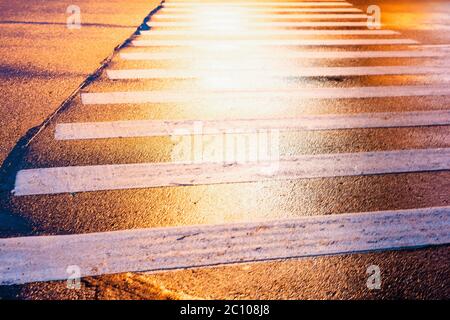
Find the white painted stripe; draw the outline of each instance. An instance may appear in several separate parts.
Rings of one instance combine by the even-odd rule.
[[[252,59],[284,59],[291,58],[314,59],[347,59],[370,58],[407,58],[438,57],[448,56],[445,52],[433,51],[415,51],[403,50],[401,51],[282,51],[282,55],[266,54],[260,52],[252,53]],[[188,60],[199,59],[206,60],[194,52],[127,52],[120,54],[120,57],[125,60],[151,60],[186,59]],[[221,55],[218,51],[211,60],[213,60],[229,58],[229,53]]]
[[[331,7],[317,8],[296,8],[290,7],[286,8],[274,7],[250,7],[244,8],[240,7],[237,11],[233,10],[227,11],[223,11],[219,14],[236,14],[236,12],[241,13],[257,13],[261,12],[284,13],[322,13],[355,12],[362,12],[362,10],[357,8],[351,7],[345,7],[335,8]],[[198,12],[198,8],[192,7],[165,7],[157,12],[166,13],[194,13]],[[216,15],[215,11],[212,15]]]
[[[441,86],[383,86],[361,87],[316,88],[271,89],[266,88],[250,90],[216,90],[194,91],[155,91],[139,91],[117,92],[87,93],[81,93],[82,104],[114,104],[137,103],[164,103],[191,102],[203,101],[206,99],[217,99],[221,100],[232,99],[337,99],[364,98],[387,97],[437,96],[445,96],[450,95],[450,86],[443,85]]]
[[[449,50],[450,48],[450,44],[441,44],[433,45],[419,44],[417,45],[411,45],[411,47],[416,48],[431,48],[436,49]]]
[[[313,39],[291,39],[287,40],[136,40],[132,41],[133,46],[144,47],[177,46],[192,46],[217,47],[230,45],[235,46],[314,46],[344,46],[379,45],[404,45],[416,43],[417,41],[409,39]]]
[[[331,13],[327,14],[322,14],[285,14],[284,15],[278,14],[246,14],[244,19],[291,19],[314,20],[324,20],[331,19],[329,20],[348,19],[367,19],[369,16],[366,14],[350,14],[352,13],[344,14],[335,14]],[[163,19],[176,19],[174,20],[197,19],[202,20],[202,18],[195,14],[156,14],[151,18],[156,20]],[[217,20],[213,22],[233,22],[236,20],[228,20],[230,15],[223,14],[221,15],[217,14],[209,17]],[[233,18],[233,15],[230,16]]]
[[[217,5],[229,5],[227,4],[235,5],[248,4],[248,3],[257,5],[264,4],[270,5],[285,4],[290,4],[299,3],[310,2],[310,0],[301,0],[281,2],[259,1],[214,1],[216,0],[210,1],[197,1],[177,0],[172,0],[162,3],[172,3],[170,4],[177,3],[187,4],[202,5],[206,5],[211,3]],[[312,2],[344,2],[347,0],[315,0]]]
[[[319,1],[285,2],[231,2],[209,3],[196,3],[166,2],[161,5],[164,7],[200,7],[204,8],[217,7],[238,7],[242,8],[251,7],[298,7],[337,6],[352,6],[352,4],[340,0],[335,1]]]
[[[293,21],[289,21],[285,22],[281,21],[276,21],[274,22],[251,22],[245,23],[245,27],[360,27],[367,28],[367,21],[359,22],[335,21],[321,21],[317,22],[311,21],[312,22],[304,21],[299,22]],[[226,25],[214,23],[188,22],[166,21],[149,21],[146,26],[153,27],[170,27],[193,28],[198,28],[223,31],[227,29]],[[229,28],[233,29],[236,26],[230,25]],[[381,27],[381,23],[377,26]]]
[[[2,259],[0,266],[0,285],[20,284],[40,281],[63,280],[67,279],[67,267],[71,265],[79,265],[83,277],[126,272],[148,272],[250,262],[339,254],[348,254],[372,251],[401,249],[448,244],[450,240],[450,207],[427,208],[330,215],[245,223],[128,230],[74,235],[40,236],[0,239],[0,255]]]
[[[424,44],[425,45],[421,45],[421,47],[425,47],[438,48],[450,48],[450,44],[438,44],[430,45],[432,44],[428,45]]]
[[[225,2],[217,3],[182,3],[166,2],[161,5],[165,8],[200,8],[204,9],[231,8],[269,8],[274,7],[278,8],[281,7],[290,8],[313,7],[352,7],[352,4],[342,1],[306,1],[302,2],[261,2],[253,3],[249,2],[235,3],[223,3]]]
[[[135,69],[113,70],[107,70],[107,75],[109,79],[117,80],[124,79],[156,79],[177,78],[181,79],[194,78],[199,78],[211,76],[231,76],[238,72],[244,76],[249,75],[257,77],[320,77],[343,76],[362,76],[381,75],[430,74],[450,74],[450,67],[433,67],[411,66],[381,66],[359,67],[300,67],[288,69],[247,68],[249,67],[235,68],[227,68],[219,66],[209,69]]]
[[[400,34],[399,32],[390,30],[364,30],[366,29],[358,30],[308,30],[310,29],[296,30],[258,30],[240,31],[237,35],[235,30],[228,30],[216,32],[212,31],[180,30],[157,29],[155,30],[140,31],[140,35],[145,36],[165,36],[169,35],[186,36],[208,36],[219,37],[225,35],[225,36],[242,37],[254,36],[261,35],[259,36],[282,35],[396,35]]]
[[[79,123],[60,123],[56,125],[55,134],[55,140],[101,139],[110,138],[164,136],[171,136],[184,135],[188,132],[198,134],[248,133],[254,133],[263,130],[278,130],[282,131],[301,130],[331,130],[342,129],[375,128],[407,127],[420,126],[450,125],[450,110],[439,110],[437,111],[405,112],[345,114],[306,115],[293,118],[269,119],[210,120],[147,120]],[[201,128],[201,132],[194,131],[199,125]]]
[[[303,155],[288,159],[243,163],[193,163],[145,163],[45,168],[20,170],[17,174],[13,193],[17,196],[51,194],[125,189],[216,184],[250,182],[269,180],[285,180],[383,174],[450,170],[450,148],[434,149],[412,150],[311,155]]]

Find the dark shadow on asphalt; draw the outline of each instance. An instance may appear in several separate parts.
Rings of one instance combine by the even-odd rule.
[[[20,297],[21,290],[21,286],[16,285],[12,285],[10,286],[0,286],[0,300],[15,300],[24,299]]]
[[[0,237],[25,236],[32,234],[32,229],[30,223],[22,217],[10,212],[7,206],[8,200],[14,187],[16,174],[23,166],[25,155],[28,149],[27,145],[30,140],[36,133],[39,129],[39,127],[33,127],[23,136],[19,140],[3,162],[0,168]]]
[[[32,235],[32,228],[29,222],[25,219],[20,216],[2,210],[0,213],[0,237],[4,238],[24,236],[28,236]]]

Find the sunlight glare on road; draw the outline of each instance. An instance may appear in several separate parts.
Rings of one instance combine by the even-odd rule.
[[[292,67],[292,62],[280,59],[266,59],[260,57],[276,57],[281,55],[288,49],[275,46],[266,46],[246,41],[254,39],[249,22],[255,19],[255,13],[250,10],[236,6],[206,6],[197,8],[194,13],[185,13],[181,21],[190,23],[189,31],[194,35],[193,45],[181,50],[195,51],[195,58],[189,61],[186,69],[197,75],[194,81],[196,87],[209,91],[258,90],[262,91],[286,86],[286,78],[272,76]],[[180,137],[176,139],[176,153],[179,157],[176,161],[223,163],[244,163],[279,158],[279,149],[278,133],[264,131],[236,135],[231,131],[220,135],[203,135],[193,132],[193,136]],[[221,223],[239,220],[246,221],[254,221],[261,219],[275,210],[276,201],[262,204],[262,199],[268,199],[271,195],[269,189],[259,182],[260,188],[252,201],[243,204],[239,207],[242,212],[230,212],[231,202],[223,198],[238,200],[244,194],[253,190],[251,186],[220,186],[205,190],[203,200],[192,211],[185,209],[185,215],[194,217],[200,215],[206,223]],[[223,117],[237,117],[250,118],[255,114],[276,114],[286,106],[281,101],[248,99],[240,107],[234,108],[230,98],[225,101],[215,97],[205,97],[201,103],[204,108],[199,107],[198,103],[192,105],[193,110],[198,110],[202,117],[216,117],[223,114]],[[212,215],[208,209],[211,201],[215,203],[228,203],[227,207],[218,209]],[[274,36],[263,32],[257,39],[263,41],[275,40]],[[261,214],[248,215],[253,207],[259,207]],[[263,173],[264,166],[259,169]]]
[[[196,26],[195,28],[201,30],[212,30],[216,33],[228,33],[232,34],[234,33],[243,31],[244,23],[247,18],[244,11],[237,7],[227,7],[215,7],[214,8],[208,7],[200,7],[192,17]]]
[[[241,35],[244,41],[250,30],[248,23],[256,17],[252,12],[239,7],[231,6],[207,6],[198,8],[194,14],[190,14],[188,20],[192,25],[191,29],[193,33],[198,32],[207,33],[212,42],[200,40],[193,45],[200,52],[189,67],[199,75],[197,82],[205,89],[222,90],[238,89],[270,88],[281,86],[284,82],[278,77],[270,77],[273,71],[280,73],[284,69],[290,68],[289,64],[275,59],[255,59],[255,56],[274,56],[280,54],[281,49],[274,46],[262,46],[257,43],[247,43],[243,44],[242,40],[231,40],[232,36]],[[273,40],[269,35],[263,35],[260,40]]]

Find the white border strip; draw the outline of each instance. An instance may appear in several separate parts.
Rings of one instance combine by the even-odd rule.
[[[261,12],[280,13],[339,13],[346,12],[350,13],[355,12],[362,12],[363,10],[357,8],[351,7],[329,8],[331,7],[319,8],[296,8],[288,7],[284,8],[276,7],[268,7],[264,8],[258,7],[250,7],[244,8],[240,7],[237,12],[239,13],[257,13]],[[194,13],[198,12],[198,8],[180,7],[165,7],[158,11],[158,13]],[[220,13],[226,15],[230,14],[231,15],[237,13],[233,10]],[[215,11],[212,15],[216,15]]]
[[[286,20],[292,19],[311,20],[321,20],[360,19],[368,19],[369,16],[367,14],[349,13],[339,14],[341,13],[322,13],[300,14],[296,14],[245,14],[245,19],[270,19],[277,20],[281,19]],[[186,20],[195,20],[197,19],[202,20],[195,14],[157,14],[151,17],[156,20],[163,19]],[[235,17],[232,15],[227,16],[226,14],[219,15],[217,14],[210,17],[215,18],[217,23],[225,23],[230,22],[232,23],[236,20],[232,19],[228,19]]]
[[[450,170],[450,147],[439,149],[428,149],[374,152],[348,153],[313,155],[304,155],[289,159],[243,163],[202,163],[198,164],[186,163],[145,163],[106,165],[61,167],[20,170],[17,174],[13,193],[17,196],[50,194],[128,189],[178,186],[186,186],[231,183],[252,182],[274,179],[279,180],[286,180],[382,174]]]
[[[204,134],[242,133],[257,132],[261,130],[278,130],[282,131],[301,130],[333,130],[342,129],[375,128],[409,127],[422,126],[450,125],[450,110],[440,110],[436,111],[402,112],[346,114],[307,115],[294,118],[268,119],[211,120],[146,120],[78,123],[60,123],[56,125],[55,134],[55,140],[101,139],[110,138],[168,136],[184,135],[189,133]],[[201,132],[197,133],[194,129],[201,125]]]
[[[272,22],[252,22],[246,23],[246,26],[251,27],[360,27],[367,28],[367,21],[361,22],[332,21],[307,22],[282,21],[276,21]],[[166,21],[150,21],[146,23],[148,27],[170,27],[193,28],[198,28],[223,31],[227,29],[225,25],[217,25],[216,23],[206,24],[200,22],[194,23],[188,22]],[[234,29],[233,25],[230,25],[230,29]],[[377,25],[377,26],[381,27],[381,24]]]
[[[179,46],[206,47],[220,48],[222,46],[237,46],[241,47],[250,46],[354,46],[405,45],[418,43],[417,41],[410,39],[290,39],[284,40],[279,40],[133,40],[131,45],[138,47],[159,47],[170,46],[168,47]]]
[[[450,49],[450,44],[433,44],[435,45],[431,44],[427,45],[428,44],[425,44],[421,45],[413,46],[413,47],[430,48],[435,48],[446,49]]]
[[[202,69],[136,69],[108,70],[106,71],[108,78],[113,80],[136,79],[163,79],[174,78],[179,79],[200,78],[212,76],[218,77],[223,76],[231,76],[239,72],[243,76],[266,77],[335,77],[358,76],[371,76],[376,75],[380,76],[389,75],[421,75],[426,74],[430,75],[443,74],[450,74],[450,67],[402,66],[371,66],[369,67],[301,67],[289,69],[280,69],[248,68],[244,67],[232,68],[222,68],[218,67],[210,70]]]
[[[440,86],[383,86],[361,87],[319,88],[308,88],[276,89],[264,88],[252,90],[226,90],[182,91],[170,90],[158,91],[154,90],[150,91],[105,92],[97,93],[81,93],[81,97],[82,103],[86,105],[93,104],[125,104],[132,103],[136,104],[143,103],[171,103],[194,102],[205,101],[205,99],[216,99],[220,100],[235,99],[342,99],[365,98],[405,97],[426,96],[446,96],[450,95],[450,86],[442,85]]]
[[[299,29],[295,30],[275,30],[271,29],[267,30],[252,30],[239,32],[237,35],[235,30],[213,32],[215,31],[187,30],[179,30],[157,29],[155,30],[140,31],[140,35],[145,36],[166,36],[170,35],[185,36],[210,36],[216,38],[222,36],[232,36],[236,38],[252,36],[268,36],[277,35],[281,36],[296,35],[399,35],[399,32],[391,30],[367,30],[363,29],[359,30],[330,30],[326,29],[320,30]]]
[[[99,233],[51,236],[40,236],[0,239],[0,255],[2,259],[0,266],[0,285],[21,284],[31,282],[67,279],[67,266],[76,265],[80,267],[82,277],[125,272],[146,272],[230,264],[327,255],[360,253],[374,251],[413,248],[450,243],[450,207],[428,208],[344,214],[286,219],[275,221],[196,226],[129,230]]]
[[[412,51],[408,50],[396,51],[286,51],[283,50],[279,55],[258,53],[252,53],[252,59],[293,59],[297,58],[308,59],[349,59],[372,58],[415,58],[438,57],[442,57],[449,56],[448,53],[437,51]],[[181,52],[132,52],[120,53],[120,58],[126,60],[189,60],[198,59],[207,60],[208,58],[193,52],[189,53]],[[229,54],[221,54],[219,52],[209,59],[215,60],[220,59],[225,59],[229,58]]]
[[[329,6],[352,6],[352,4],[344,1],[345,0],[336,0],[334,1],[317,1],[283,2],[223,2],[215,3],[211,2],[207,3],[203,2],[175,2],[169,1],[162,4],[163,7],[187,7],[198,8],[196,7],[208,8],[212,7],[213,8],[218,6],[221,7],[240,7],[244,8],[249,7],[306,7]]]

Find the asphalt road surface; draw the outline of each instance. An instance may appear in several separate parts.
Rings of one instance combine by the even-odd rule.
[[[132,2],[119,0],[103,1],[80,0],[75,2],[81,11],[81,29],[68,29],[67,21],[71,14],[66,11],[71,3],[64,1],[11,1],[1,0],[0,5],[0,23],[2,30],[2,45],[0,49],[0,73],[2,84],[0,91],[2,99],[0,103],[1,112],[0,143],[0,159],[2,163],[18,140],[31,129],[38,126],[55,111],[62,102],[112,53],[113,49],[131,35],[142,21],[145,15],[157,5],[156,1],[137,0]]]
[[[65,67],[80,74],[65,84],[60,75],[48,77],[46,84],[59,92],[45,104],[45,93],[22,114],[27,120],[15,131],[8,117],[18,117],[2,107],[6,125],[5,155],[1,173],[1,208],[5,221],[0,240],[0,296],[6,298],[39,299],[182,299],[186,298],[273,299],[437,299],[450,297],[450,172],[450,67],[448,60],[450,53],[450,3],[445,1],[322,1],[202,3],[170,0],[159,5],[143,5],[114,18],[117,25],[127,25],[113,37],[107,28],[98,33],[82,42],[87,48],[72,47],[69,53],[59,48],[61,54],[77,57]],[[2,95],[12,104],[32,95],[16,88],[14,78]],[[117,1],[110,7],[100,2],[94,6],[99,15],[115,14],[123,4]],[[367,12],[368,5],[379,5],[382,26],[372,25],[373,11]],[[63,105],[55,103],[69,97],[76,78],[86,83]],[[46,71],[45,63],[62,63],[54,57],[29,63]],[[15,66],[13,53],[3,59],[10,70],[29,70]],[[81,288],[69,288],[67,282],[80,272]],[[45,124],[25,134],[41,118],[47,117]],[[95,62],[103,66],[87,79],[86,72],[95,70]],[[18,41],[26,35],[10,33],[11,41]],[[68,41],[62,33],[59,39],[46,39],[52,43]],[[40,81],[32,74],[19,76],[29,81]],[[138,32],[127,39],[130,27]],[[42,31],[34,29],[38,43]],[[38,57],[44,49],[34,48]]]

